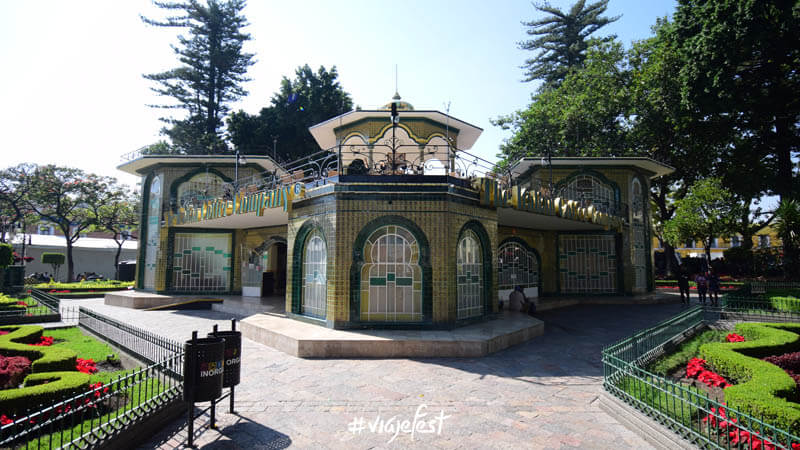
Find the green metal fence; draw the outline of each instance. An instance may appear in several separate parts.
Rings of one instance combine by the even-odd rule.
[[[768,444],[787,449],[800,448],[800,437],[771,425],[758,418],[727,407],[694,387],[686,386],[647,371],[646,365],[664,354],[708,324],[723,321],[782,321],[800,322],[800,309],[777,308],[760,297],[751,295],[748,287],[734,294],[724,296],[719,307],[696,306],[605,348],[602,353],[604,372],[604,389],[694,444],[702,448],[768,448]]]
[[[0,325],[24,324],[31,323],[56,322],[61,320],[60,311],[60,299],[39,290],[32,289],[30,295],[24,299],[19,299],[17,304],[13,310],[6,310],[0,311]]]

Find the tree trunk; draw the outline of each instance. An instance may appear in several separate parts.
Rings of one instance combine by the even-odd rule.
[[[116,244],[117,243],[118,247],[115,256],[114,266],[115,268],[115,280],[119,280],[119,259],[121,252],[122,245],[124,244],[124,240],[122,241],[118,241],[115,239]]]
[[[792,187],[793,183],[792,176],[791,145],[792,140],[791,121],[788,117],[780,117],[775,119],[775,127],[776,141],[774,150],[777,155],[778,167],[777,177],[775,179],[775,193],[780,196],[781,201],[792,199]]]
[[[67,282],[72,282],[74,274],[74,267],[72,251],[73,245],[72,247],[72,242],[67,236],[67,249],[66,253],[67,261]]]
[[[678,273],[676,265],[678,263],[675,259],[675,248],[667,242],[664,242],[663,245],[666,262],[666,267],[667,275],[669,279],[674,279],[674,276]]]

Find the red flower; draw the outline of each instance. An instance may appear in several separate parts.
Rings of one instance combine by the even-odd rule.
[[[710,387],[720,387],[724,389],[730,385],[723,377],[705,368],[706,361],[698,358],[692,358],[687,364],[686,374],[687,378],[694,378]]]
[[[729,333],[726,337],[727,342],[744,342],[745,338],[743,336],[733,333]]]
[[[28,345],[37,346],[51,346],[53,343],[53,338],[48,336],[42,336],[41,335],[39,343],[30,344]]]
[[[0,425],[7,425],[13,423],[13,420],[9,418],[4,414],[0,415]]]
[[[96,365],[93,359],[87,359],[77,358],[76,363],[77,361],[76,369],[82,373],[91,374],[98,372]]]

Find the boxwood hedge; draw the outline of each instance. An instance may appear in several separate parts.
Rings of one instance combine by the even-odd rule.
[[[794,434],[800,433],[800,404],[790,401],[796,399],[798,394],[797,386],[793,379],[780,368],[758,358],[800,350],[800,324],[774,323],[739,323],[734,330],[746,338],[746,342],[730,343],[707,343],[700,346],[700,354],[718,373],[736,384],[725,389],[725,399],[728,406],[737,409]]]
[[[28,345],[39,341],[42,335],[43,327],[34,325],[21,325],[17,326],[4,326],[0,329],[10,331],[9,334],[0,336],[0,353],[9,356],[25,356],[33,362],[31,368],[33,373],[76,370],[76,362],[77,356],[75,352],[65,348]]]
[[[40,341],[43,331],[41,326],[32,325],[0,326],[0,330],[7,330],[8,334],[0,336],[0,354],[7,356],[24,356],[30,359],[32,374],[25,378],[23,388],[0,390],[0,411],[9,416],[14,416],[45,403],[52,403],[87,390],[89,385],[90,376],[76,370],[76,353],[70,349],[47,346],[35,346],[27,345]]]

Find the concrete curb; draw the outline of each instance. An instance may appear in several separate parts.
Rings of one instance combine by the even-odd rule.
[[[619,421],[622,425],[642,438],[654,447],[660,450],[669,450],[680,449],[691,450],[699,448],[685,440],[670,430],[648,417],[644,415],[639,411],[603,390],[598,399],[600,409]]]

